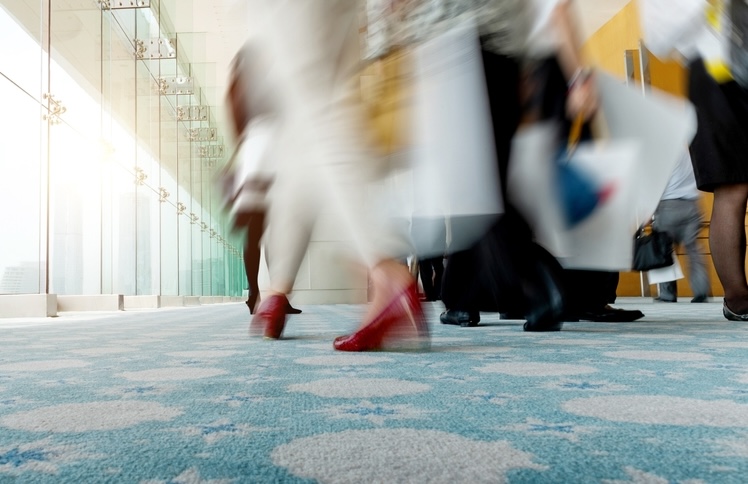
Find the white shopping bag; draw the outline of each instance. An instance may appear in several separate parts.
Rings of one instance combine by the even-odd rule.
[[[693,108],[689,103],[653,90],[645,99],[639,91],[606,74],[598,74],[598,85],[609,138],[582,144],[577,148],[573,160],[603,183],[614,183],[613,195],[595,210],[591,216],[572,228],[566,228],[563,224],[554,185],[554,157],[559,144],[553,125],[537,125],[519,132],[513,142],[508,184],[510,197],[532,226],[538,242],[558,258],[565,268],[613,271],[627,271],[631,269],[633,250],[633,236],[637,228],[654,213],[678,158],[695,133],[696,122]]]
[[[647,279],[650,284],[656,284],[673,281],[684,278],[684,275],[681,266],[677,257],[673,256],[673,265],[648,271],[647,272]]]
[[[554,255],[564,267],[605,270],[618,270],[631,264],[631,238],[630,221],[635,218],[636,195],[634,170],[637,160],[641,155],[641,143],[636,140],[607,140],[580,144],[569,162],[575,165],[595,181],[596,186],[612,185],[613,189],[609,198],[599,204],[589,217],[570,228],[566,226],[560,206],[560,197],[556,184],[555,156],[558,150],[558,139],[556,126],[552,123],[542,123],[520,130],[513,141],[512,156],[508,177],[508,196],[533,228],[537,242]]]
[[[465,249],[479,239],[503,210],[493,131],[477,30],[473,22],[467,22],[416,47],[413,52],[414,68],[413,148],[411,152],[413,189],[413,239],[419,256],[431,256],[443,253],[444,220],[448,221],[450,228],[450,250]]]
[[[669,58],[677,51],[688,49],[701,31],[706,21],[707,0],[638,0],[638,8],[641,22],[643,38],[648,50],[657,57],[663,59]]]

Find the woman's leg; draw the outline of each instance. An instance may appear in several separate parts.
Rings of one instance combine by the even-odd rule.
[[[748,286],[745,269],[746,257],[746,238],[745,227],[746,205],[748,201],[748,184],[731,184],[717,187],[714,191],[714,199],[709,238],[711,252],[717,274],[723,286],[725,293],[725,302],[729,309],[738,314],[748,313]]]
[[[246,223],[245,225],[247,230],[244,251],[244,262],[248,285],[248,297],[247,304],[252,314],[253,314],[260,296],[258,278],[261,251],[260,242],[264,229],[264,224],[265,216],[264,212],[258,211],[246,215]]]

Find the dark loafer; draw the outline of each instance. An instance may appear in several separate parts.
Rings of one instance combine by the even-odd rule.
[[[479,312],[472,312],[457,310],[448,310],[441,313],[440,320],[442,324],[457,325],[463,327],[472,327],[477,326],[480,321],[480,316]]]
[[[632,322],[644,317],[644,314],[639,310],[627,310],[611,307],[609,304],[597,310],[582,312],[579,316],[580,320],[596,322]]]

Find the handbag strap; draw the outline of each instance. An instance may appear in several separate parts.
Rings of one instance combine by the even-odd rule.
[[[569,154],[573,153],[576,149],[579,143],[581,136],[582,128],[584,124],[584,117],[582,114],[578,114],[574,120],[571,126],[567,142],[567,150]]]

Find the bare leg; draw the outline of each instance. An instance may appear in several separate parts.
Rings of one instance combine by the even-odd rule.
[[[240,219],[247,229],[246,240],[244,250],[244,260],[245,270],[248,282],[248,298],[247,303],[251,313],[253,313],[260,296],[258,278],[261,252],[260,243],[264,230],[265,220],[265,212],[253,212],[242,216]]]
[[[745,219],[746,215],[746,205],[748,201],[748,184],[731,184],[718,187],[714,192],[714,200],[709,239],[712,256],[717,274],[724,288],[726,305],[735,313],[742,314],[748,312],[748,286],[745,269],[746,247]]]

